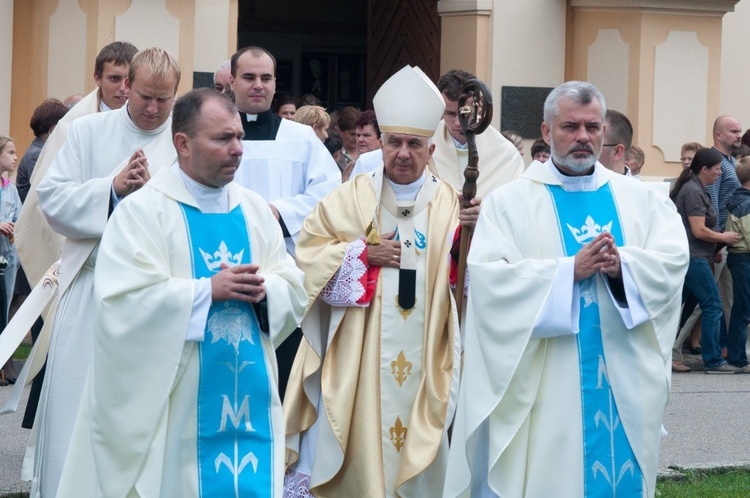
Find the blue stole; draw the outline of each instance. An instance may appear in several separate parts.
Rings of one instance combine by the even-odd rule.
[[[579,332],[577,338],[581,384],[584,461],[584,497],[639,497],[643,496],[641,471],[623,428],[609,382],[600,326],[600,316],[597,295],[597,277],[596,275],[579,282],[580,302]],[[557,213],[560,233],[566,256],[574,256],[582,247],[604,231],[610,232],[619,247],[624,241],[616,206],[609,182],[595,191],[569,192],[556,185],[547,185]]]
[[[199,345],[200,371],[197,414],[197,447],[199,495],[206,497],[269,497],[273,495],[274,478],[273,437],[270,411],[272,390],[257,320],[250,305],[239,301],[213,303],[208,314],[204,340]],[[220,270],[221,262],[232,266],[252,262],[251,246],[243,212],[240,205],[227,214],[206,214],[191,206],[181,204],[187,228],[195,278],[210,277]]]

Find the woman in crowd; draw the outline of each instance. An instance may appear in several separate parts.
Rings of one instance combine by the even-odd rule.
[[[713,149],[703,148],[696,152],[689,168],[685,169],[678,178],[670,194],[682,218],[687,234],[690,253],[690,261],[685,281],[684,295],[689,291],[696,297],[702,311],[701,322],[702,326],[701,345],[703,359],[706,373],[729,374],[735,373],[736,369],[728,364],[721,356],[720,334],[723,321],[722,305],[712,269],[718,243],[730,245],[738,241],[740,237],[736,232],[715,232],[717,219],[706,187],[714,183],[721,174],[721,154]]]
[[[35,137],[23,156],[19,165],[16,181],[16,185],[22,202],[24,201],[30,187],[30,179],[40,153],[44,145],[60,119],[67,113],[68,109],[59,99],[50,98],[46,100],[35,109],[30,121],[30,125]]]
[[[0,311],[0,325],[4,328],[7,323],[8,310],[13,293],[18,263],[17,255],[14,243],[14,228],[21,206],[21,202],[16,187],[7,177],[14,170],[18,160],[14,142],[10,137],[0,136],[0,175],[7,174],[0,177],[0,255],[5,260],[0,262],[0,266],[4,266],[4,273],[3,278],[5,290],[2,301],[3,307]],[[17,376],[10,358],[3,368],[2,384],[14,383]]]
[[[632,177],[639,177],[642,168],[645,162],[645,155],[643,150],[637,146],[633,145],[626,152],[625,156],[625,160],[626,166],[630,169]]]
[[[339,133],[332,129],[329,132],[328,137],[324,144],[336,163],[342,175],[342,182],[344,173],[347,170],[347,162],[342,153],[343,147],[343,141]],[[351,167],[347,172],[351,173]]]
[[[679,324],[679,333],[675,343],[674,356],[681,355],[683,349],[691,354],[697,355],[702,353],[700,346],[700,309],[697,309],[697,301],[694,296],[690,295],[684,300],[684,305]],[[699,143],[695,142],[689,142],[682,145],[680,159],[683,169],[689,169],[696,152],[704,147]],[[685,372],[690,371],[690,368],[680,361],[673,361],[673,371],[678,372]],[[664,181],[669,181],[671,190],[677,178],[672,178]]]
[[[682,164],[683,169],[688,169],[691,164],[696,152],[702,148],[702,145],[696,142],[689,142],[682,145],[681,150],[681,155],[680,160]]]
[[[356,127],[357,146],[359,155],[381,148],[380,135],[380,131],[374,110],[368,110],[361,113],[355,123]]]
[[[279,117],[283,119],[288,119],[292,120],[297,110],[297,101],[295,97],[289,94],[281,94],[275,101],[274,111],[277,115]]]
[[[356,127],[356,122],[360,114],[359,110],[351,106],[347,106],[340,110],[337,117],[336,123],[338,130],[343,142],[342,153],[347,163],[345,170],[351,171],[359,155],[357,144]]]
[[[540,137],[532,143],[531,151],[531,155],[533,160],[538,161],[544,163],[549,159],[550,155],[550,148],[548,144]]]

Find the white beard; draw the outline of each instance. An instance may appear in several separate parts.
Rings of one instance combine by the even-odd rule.
[[[566,168],[577,173],[584,173],[590,170],[596,163],[598,159],[598,154],[594,154],[586,158],[581,159],[577,159],[571,156],[570,154],[562,155],[557,151],[553,140],[550,140],[551,158],[552,156],[553,161],[557,166]]]

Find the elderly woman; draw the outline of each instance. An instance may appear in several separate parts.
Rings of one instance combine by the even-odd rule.
[[[625,160],[626,166],[630,169],[632,177],[638,177],[643,166],[645,162],[645,156],[644,152],[640,147],[633,145],[626,152],[625,156]]]
[[[376,115],[373,110],[368,110],[361,113],[355,123],[356,125],[357,148],[360,155],[381,148],[380,135],[380,129],[378,125]]]
[[[697,151],[689,168],[685,169],[678,178],[670,194],[682,218],[688,237],[690,256],[689,267],[685,278],[684,297],[688,290],[696,297],[702,311],[701,322],[702,326],[701,347],[706,373],[721,374],[733,374],[737,369],[729,365],[721,356],[720,334],[723,321],[722,304],[711,266],[719,243],[732,245],[741,238],[736,232],[715,232],[717,219],[706,187],[714,183],[721,174],[721,154],[714,149],[703,148]]]

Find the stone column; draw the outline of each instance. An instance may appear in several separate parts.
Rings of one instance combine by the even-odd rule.
[[[440,69],[441,74],[453,68],[459,68],[473,73],[480,79],[487,81],[490,75],[489,66],[490,31],[490,15],[492,11],[492,0],[438,0],[438,12],[441,17],[441,36]]]

